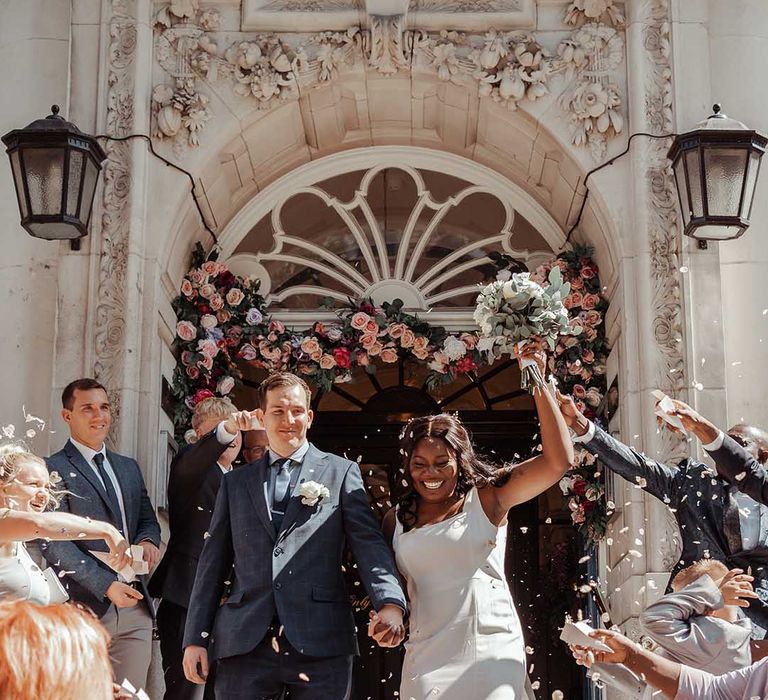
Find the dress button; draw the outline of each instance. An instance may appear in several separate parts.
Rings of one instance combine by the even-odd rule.
[[[274,587],[276,590],[280,590],[282,587],[282,583],[280,582],[276,582],[274,583]]]

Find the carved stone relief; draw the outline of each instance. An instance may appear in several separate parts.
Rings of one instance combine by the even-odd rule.
[[[98,293],[95,314],[94,342],[95,346],[94,376],[109,389],[113,415],[112,440],[119,434],[120,390],[123,385],[122,373],[125,331],[125,294],[130,222],[129,200],[132,178],[131,146],[128,142],[107,141],[104,147],[107,157],[104,169],[104,184],[101,207],[101,250],[98,273]],[[134,109],[133,65],[136,53],[137,29],[134,0],[112,0],[109,26],[107,111],[106,120],[106,134],[121,138],[132,132]]]
[[[653,300],[653,332],[659,355],[656,382],[659,388],[670,395],[685,400],[686,388],[684,326],[680,264],[681,235],[678,224],[677,197],[672,171],[666,156],[669,142],[665,140],[652,140],[649,146],[646,176],[650,200],[648,208]],[[643,33],[643,41],[651,66],[645,92],[646,110],[650,120],[649,127],[651,132],[661,134],[674,132],[674,119],[672,107],[672,73],[670,43],[671,32],[668,0],[650,0],[646,6],[647,15]],[[688,447],[684,439],[677,437],[670,431],[661,431],[661,459],[674,462],[688,455]]]
[[[577,0],[568,7],[562,23],[575,26],[570,35],[548,49],[534,32],[489,30],[483,33],[406,29],[406,15],[370,16],[366,30],[356,26],[342,32],[328,31],[312,35],[289,33],[254,35],[221,31],[218,10],[200,8],[195,0],[179,1],[160,7],[155,17],[156,59],[171,80],[156,87],[153,96],[155,136],[193,147],[199,145],[199,136],[212,116],[202,83],[228,82],[236,96],[251,96],[259,107],[267,109],[281,100],[295,98],[301,88],[332,80],[344,66],[368,67],[386,76],[407,70],[434,70],[439,80],[477,84],[479,94],[515,110],[522,101],[532,102],[550,96],[555,76],[560,75],[558,102],[570,124],[572,144],[588,148],[596,161],[604,157],[607,143],[624,129],[623,100],[617,74],[624,61],[624,17],[611,0]],[[478,3],[492,10],[505,2]],[[477,7],[478,2],[463,1],[462,8]]]

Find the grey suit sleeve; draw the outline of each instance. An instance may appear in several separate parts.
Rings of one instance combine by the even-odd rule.
[[[768,505],[768,471],[745,449],[734,440],[726,434],[721,447],[709,453],[715,462],[718,474],[734,485],[741,491],[760,503]]]
[[[407,611],[407,606],[392,555],[369,504],[361,474],[358,465],[354,463],[348,469],[342,486],[340,498],[346,538],[349,542],[358,565],[358,572],[374,607],[377,611],[386,604],[394,604]]]
[[[207,647],[220,600],[224,590],[225,580],[232,568],[234,560],[229,505],[228,488],[229,480],[224,478],[219,489],[209,530],[209,536],[206,541],[200,558],[190,599],[183,640],[183,648],[192,645]]]
[[[63,578],[64,585],[68,577],[75,581],[97,598],[102,600],[106,599],[106,593],[109,586],[117,580],[117,576],[114,572],[107,570],[98,564],[96,559],[86,554],[73,541],[50,541],[40,548],[45,559],[59,570],[66,572]],[[62,512],[71,512],[69,497],[65,497],[61,502],[58,510]]]
[[[677,660],[682,663],[698,667],[706,666],[722,652],[726,641],[721,627],[709,625],[703,630],[697,619],[707,612],[721,608],[724,600],[719,589],[708,575],[704,575],[678,592],[669,593],[647,608],[640,616],[640,625],[648,636]]]
[[[617,440],[596,425],[594,438],[582,446],[598,457],[605,466],[620,475],[632,484],[640,485],[643,489],[665,503],[676,506],[680,497],[679,474],[680,470],[658,462],[647,457]]]
[[[623,694],[631,698],[641,698],[647,687],[647,684],[628,668],[622,664],[612,664],[594,663],[587,672],[588,677],[597,682],[603,683],[617,690]]]

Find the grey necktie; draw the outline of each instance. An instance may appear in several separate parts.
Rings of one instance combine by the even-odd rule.
[[[274,461],[272,468],[277,470],[275,481],[274,495],[272,509],[272,517],[276,532],[279,532],[289,498],[291,475],[290,471],[291,461],[290,457]]]
[[[114,516],[114,522],[118,530],[123,531],[122,518],[118,498],[112,482],[104,466],[104,456],[101,452],[94,455],[93,460],[97,468],[98,473],[102,480],[107,498]]]

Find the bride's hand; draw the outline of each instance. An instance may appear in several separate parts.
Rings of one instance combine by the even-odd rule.
[[[522,360],[535,360],[543,379],[546,375],[547,371],[547,356],[544,341],[537,337],[529,340],[520,348],[516,344],[514,348],[515,356],[522,368]]]

